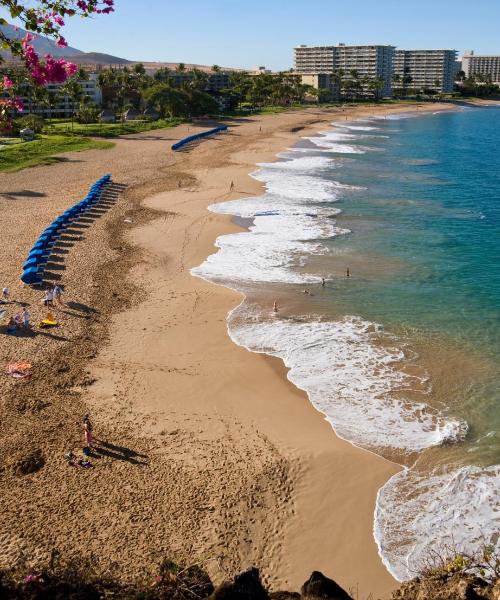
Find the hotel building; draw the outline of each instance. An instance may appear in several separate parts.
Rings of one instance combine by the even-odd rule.
[[[475,55],[473,51],[467,51],[462,58],[462,69],[467,77],[474,75],[490,76],[492,82],[500,86],[500,55]]]
[[[367,78],[373,80],[379,78],[384,84],[378,95],[385,97],[391,97],[391,88],[394,52],[395,48],[389,45],[358,45],[354,46],[342,44],[333,46],[310,46],[302,45],[295,48],[295,71],[299,74],[327,74],[342,71],[345,78],[349,78],[352,71],[356,71],[360,79]]]
[[[453,91],[455,78],[457,71],[456,63],[457,55],[457,51],[449,49],[427,50],[396,50],[394,58],[394,75],[398,75],[402,80],[405,75],[411,76],[411,82],[407,87],[413,90],[423,91],[427,89],[435,90],[441,93],[450,93]]]
[[[324,98],[326,100],[338,100],[340,96],[340,88],[338,79],[329,73],[308,73],[306,74],[301,74],[301,83],[315,88],[316,89],[326,90],[329,92],[329,96]]]
[[[44,85],[49,95],[54,101],[45,103],[38,103],[25,94],[21,91],[20,96],[25,108],[26,114],[31,113],[40,115],[44,117],[61,117],[66,118],[71,116],[79,107],[79,103],[74,101],[69,97],[61,93],[61,89],[64,84],[51,84]],[[98,77],[96,73],[89,73],[88,79],[78,81],[82,91],[82,95],[87,97],[94,104],[98,107],[102,104],[102,93],[97,81]],[[4,97],[8,97],[5,93]]]

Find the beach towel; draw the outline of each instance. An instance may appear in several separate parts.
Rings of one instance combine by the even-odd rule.
[[[6,313],[7,315],[7,310],[5,309],[0,309],[0,319],[4,317],[5,317]]]
[[[8,375],[17,379],[21,379],[28,378],[32,375],[30,370],[32,366],[30,363],[23,363],[25,362],[16,363],[8,363],[6,367],[6,371]]]
[[[75,459],[68,460],[68,464],[75,467],[86,468],[92,468],[93,464],[89,461],[86,460],[82,458],[80,459]]]
[[[43,319],[39,324],[39,327],[43,328],[48,327],[54,327],[59,325],[59,322],[53,318],[52,319],[46,318],[47,319]]]

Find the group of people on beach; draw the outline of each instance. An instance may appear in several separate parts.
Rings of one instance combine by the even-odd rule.
[[[12,333],[22,328],[26,329],[30,329],[31,325],[31,315],[27,306],[23,306],[22,311],[8,317],[7,332]],[[52,307],[56,304],[60,306],[63,304],[62,297],[62,288],[55,284],[54,286],[45,290],[43,299],[40,301],[48,308]],[[11,304],[15,301],[11,299],[11,293],[9,287],[3,287],[2,289],[1,304]],[[49,312],[47,318],[51,323],[55,319]]]
[[[62,289],[57,284],[52,288],[50,288],[45,291],[43,302],[45,306],[50,307],[56,303],[60,305],[63,304],[62,299]]]
[[[278,304],[276,299],[273,304],[273,311],[274,313],[278,313],[279,309]],[[326,285],[326,281],[325,277],[321,277],[321,286],[324,288]],[[306,295],[313,295],[310,291],[310,290],[306,288],[302,292]],[[350,270],[348,266],[346,269],[346,277],[350,277]]]

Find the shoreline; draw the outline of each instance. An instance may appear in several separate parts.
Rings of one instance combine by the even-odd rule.
[[[283,526],[281,557],[277,555],[272,574],[266,574],[274,586],[296,588],[311,569],[319,569],[329,573],[348,589],[361,584],[363,593],[387,594],[398,584],[383,566],[372,535],[375,500],[379,487],[402,468],[371,452],[365,452],[349,442],[337,437],[332,428],[310,403],[305,393],[295,388],[294,395],[307,403],[304,411],[311,423],[307,431],[298,442],[297,420],[303,425],[305,415],[294,418],[295,423],[283,423],[283,410],[275,410],[266,415],[243,412],[245,418],[282,421],[278,428],[268,422],[258,424],[279,448],[281,454],[290,460],[289,446],[293,442],[292,467],[297,473],[293,497],[295,517]],[[269,384],[269,368],[281,378],[286,377],[287,370],[278,359],[264,356],[265,369],[249,354],[242,361],[246,372],[263,379],[262,386]],[[276,154],[285,149],[298,135],[288,137],[262,153],[252,153],[250,169],[245,169],[246,175],[254,171],[256,163],[277,160]],[[167,205],[171,209],[190,201],[183,198],[183,194],[175,191],[157,195],[145,201],[146,206],[159,210]],[[332,474],[331,462],[339,459],[339,455],[359,473],[359,479],[353,477],[342,492],[336,489],[339,480],[346,479],[345,465]],[[352,545],[339,549],[338,544],[318,539],[318,529],[342,532],[339,536],[343,541],[349,538],[353,540]],[[221,223],[216,235],[243,230],[228,217],[210,214],[209,219]],[[150,251],[154,225],[146,226],[147,231],[132,233],[133,242]],[[204,180],[202,187],[216,190],[208,195],[204,193],[204,212],[208,203],[220,200],[221,183]],[[245,193],[236,195],[241,198],[250,195],[246,188],[258,188],[262,194],[264,186],[256,181],[250,184],[245,177]],[[351,568],[352,555],[357,555],[363,565],[363,574]],[[216,403],[218,412],[231,410],[225,399]],[[300,130],[300,136],[318,131],[316,124]],[[146,404],[157,409],[158,405],[150,400],[155,394],[148,388]],[[284,390],[281,385],[278,393],[289,395],[291,383],[286,380]],[[194,258],[184,266],[187,270],[203,261]],[[201,147],[193,149],[192,154],[203,154],[205,149]],[[232,298],[242,298],[238,292],[230,291]],[[342,510],[332,510],[334,504],[342,504]],[[314,552],[309,564],[303,556],[310,556],[313,548]],[[409,112],[406,107],[389,112]],[[360,551],[360,545],[368,545],[369,550]],[[233,171],[228,170],[226,177],[231,180]],[[357,110],[357,117],[368,113]],[[335,119],[335,112],[325,123]],[[232,345],[227,329],[224,333]],[[242,157],[247,161],[247,150]],[[437,107],[424,107],[431,111]],[[355,496],[364,496],[362,501]],[[319,497],[322,501],[318,507]],[[197,293],[203,295],[198,288]]]
[[[228,217],[207,212],[210,202],[261,194],[264,186],[248,176],[258,162],[277,160],[275,155],[307,132],[314,132],[340,115],[353,118],[378,112],[409,112],[407,104],[400,107],[372,106],[341,111],[316,109],[254,117],[237,122],[228,137],[209,140],[181,155],[158,156],[158,142],[186,135],[186,125],[160,133],[152,140],[140,135],[121,141],[106,156],[117,156],[121,166],[111,169],[115,178],[131,186],[113,212],[87,234],[85,243],[71,252],[64,281],[72,283],[67,293],[93,309],[82,317],[65,315],[67,340],[43,340],[32,357],[45,365],[45,352],[57,352],[48,360],[49,378],[37,373],[27,388],[8,386],[8,403],[18,403],[36,390],[52,399],[52,406],[22,412],[23,427],[32,427],[32,443],[44,452],[45,468],[24,478],[4,476],[6,509],[0,520],[0,534],[9,536],[8,557],[25,543],[30,553],[46,556],[49,542],[70,556],[102,553],[96,564],[106,572],[106,559],[119,565],[124,578],[152,576],[160,557],[205,561],[215,581],[253,564],[261,568],[264,581],[274,588],[297,589],[313,570],[321,570],[349,590],[359,584],[359,593],[386,597],[398,585],[382,564],[372,535],[376,492],[396,469],[384,459],[339,439],[304,394],[286,379],[286,369],[279,359],[257,355],[235,345],[227,334],[226,316],[241,296],[236,292],[191,276],[189,270],[204,261],[218,235],[245,230]],[[10,175],[5,179],[7,192],[19,185],[59,199],[41,215],[40,221],[59,211],[84,186],[77,177],[81,166],[68,162]],[[112,451],[97,461],[82,490],[82,476],[72,477],[59,456],[81,436],[76,416],[90,405],[98,434]],[[22,441],[13,421],[6,429],[5,455],[16,454]],[[76,345],[67,372],[58,372],[65,353],[61,343]],[[89,171],[102,170],[103,150],[77,159],[93,161]],[[32,235],[29,227],[10,250],[22,254]],[[93,244],[92,276],[86,275],[89,245]],[[84,523],[74,521],[74,506],[84,507]],[[228,195],[228,182],[234,179],[238,194]],[[34,303],[37,295],[24,289],[22,296]],[[28,359],[34,351],[29,340],[23,347]],[[41,533],[47,526],[54,532],[50,542]],[[109,262],[114,266],[109,275],[98,271]],[[54,175],[67,182],[59,192]],[[30,208],[21,209],[20,228]],[[122,220],[130,214],[134,222],[129,227]],[[444,110],[442,103],[424,109]],[[21,510],[23,527],[15,528]],[[39,439],[43,427],[52,428]],[[36,212],[42,200],[32,202]],[[132,148],[129,158],[119,158]]]

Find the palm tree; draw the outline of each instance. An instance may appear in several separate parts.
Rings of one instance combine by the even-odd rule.
[[[71,129],[74,130],[74,116],[76,112],[75,108],[79,108],[79,104],[83,97],[84,96],[82,87],[80,82],[88,79],[88,74],[83,69],[79,69],[75,74],[67,80],[61,87],[61,93],[71,100]]]
[[[406,97],[407,95],[407,91],[408,85],[412,83],[413,82],[413,78],[412,77],[409,73],[410,73],[410,68],[405,66],[402,80],[402,84],[403,96]]]
[[[191,73],[192,73],[192,77],[189,83],[189,87],[193,89],[204,90],[207,88],[209,81],[209,74],[196,68],[194,68]]]
[[[397,85],[401,83],[401,75],[397,73],[394,73],[392,77],[392,83],[393,83],[395,87],[394,92],[396,92],[396,88],[397,90],[399,86]]]
[[[381,78],[377,77],[374,79],[370,79],[368,83],[368,87],[372,92],[374,96],[374,98],[378,100],[380,97],[381,93],[385,86],[385,81]]]

